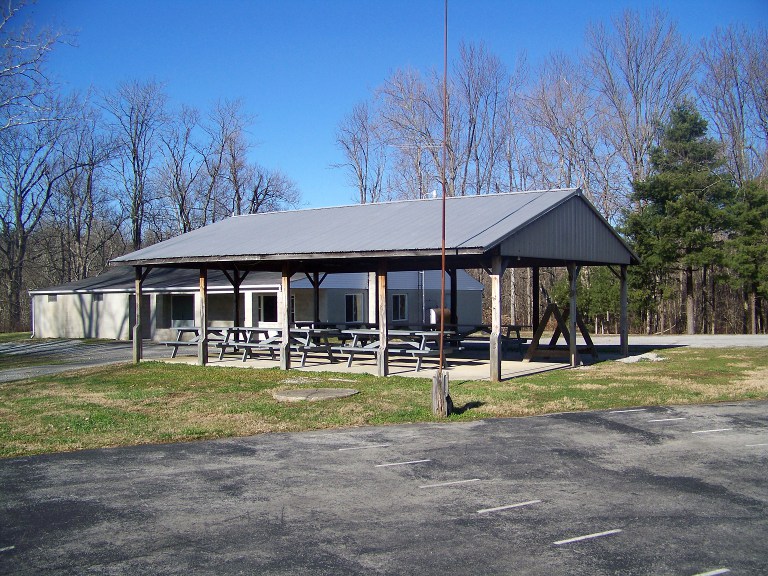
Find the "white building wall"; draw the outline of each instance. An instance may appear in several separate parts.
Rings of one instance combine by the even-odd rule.
[[[103,294],[100,301],[92,294],[58,294],[52,302],[48,295],[37,295],[33,296],[34,324],[34,336],[42,338],[97,338],[126,340],[130,338],[130,317],[129,294],[118,293],[114,294]]]

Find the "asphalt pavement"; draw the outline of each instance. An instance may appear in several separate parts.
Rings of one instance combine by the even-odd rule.
[[[88,451],[0,461],[0,574],[311,574],[442,575],[446,574],[627,575],[768,574],[768,402],[749,402],[685,407],[658,407],[562,414],[528,418],[351,429]]]

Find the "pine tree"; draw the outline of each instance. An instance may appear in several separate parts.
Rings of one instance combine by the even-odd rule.
[[[728,177],[723,173],[717,143],[707,137],[707,124],[691,102],[686,101],[672,109],[668,123],[663,129],[660,145],[652,149],[651,156],[652,175],[644,182],[635,182],[633,198],[638,207],[637,211],[627,216],[625,229],[643,263],[639,271],[640,282],[649,293],[648,299],[661,300],[674,272],[680,270],[684,271],[686,300],[685,312],[687,333],[696,333],[695,311],[694,272],[698,270],[709,270],[722,261],[727,218],[726,206],[733,197],[734,189]]]

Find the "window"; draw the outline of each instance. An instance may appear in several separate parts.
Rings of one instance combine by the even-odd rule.
[[[93,294],[93,301],[96,302],[102,302],[103,300],[103,294],[101,293],[97,293]]]
[[[408,321],[407,298],[407,294],[394,294],[392,298],[392,317],[393,321]]]
[[[296,321],[296,298],[294,294],[291,294],[290,299],[289,322],[294,325]]]
[[[347,294],[345,297],[345,322],[349,323],[362,322],[362,294]]]
[[[47,302],[52,303],[58,302],[57,301],[57,295],[48,295],[47,298]]]
[[[194,295],[172,295],[171,301],[172,327],[177,327],[194,326],[195,322]]]
[[[257,317],[259,322],[267,322],[276,323],[278,320],[277,294],[259,294],[257,300]]]

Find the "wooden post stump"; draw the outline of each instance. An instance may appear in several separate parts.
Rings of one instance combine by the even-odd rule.
[[[451,411],[451,402],[449,394],[449,373],[438,370],[433,377],[432,394],[432,408],[434,416],[447,417]]]

